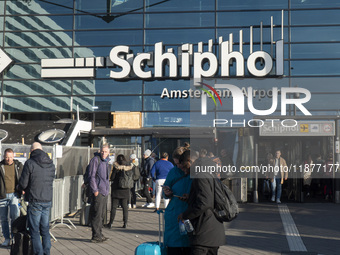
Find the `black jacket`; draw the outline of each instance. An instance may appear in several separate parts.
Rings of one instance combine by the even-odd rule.
[[[45,152],[39,149],[37,149],[31,152],[30,159],[26,161],[23,169],[22,174],[19,180],[19,189],[20,189],[25,191],[25,200],[31,202],[48,202],[52,201],[53,191],[53,182],[55,175],[55,167],[53,162]]]
[[[7,193],[4,180],[5,172],[4,168],[5,162],[3,159],[0,163],[0,199],[2,199],[6,198],[6,193]],[[23,167],[22,163],[17,160],[14,160],[15,174],[15,188],[17,185],[23,169]]]
[[[151,157],[148,157],[147,159],[146,157],[143,168],[141,172],[142,177],[147,178],[151,178],[151,170],[155,162],[155,159]]]
[[[190,220],[194,228],[194,233],[190,239],[191,245],[195,245],[211,247],[218,247],[225,244],[225,232],[223,223],[217,220],[212,210],[214,207],[214,184],[213,175],[206,173],[201,173],[200,177],[193,179],[188,200],[188,208],[183,214],[183,218]],[[196,161],[195,165],[205,166],[215,164],[208,158],[203,158]]]

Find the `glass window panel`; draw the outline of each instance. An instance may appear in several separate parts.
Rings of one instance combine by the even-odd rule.
[[[149,113],[145,113],[144,116],[144,127],[175,126],[180,126],[189,127],[190,125],[190,113],[188,112],[168,112],[156,113],[153,112]]]
[[[7,79],[40,79],[41,77],[41,65],[31,64],[17,64],[13,66],[9,69],[9,71],[5,74],[4,78]]]
[[[124,12],[122,13],[131,12],[138,12],[143,11],[143,1],[137,0],[123,0],[107,1],[103,1],[81,0],[77,0],[76,3],[76,9],[78,13],[90,12],[91,13],[105,13],[108,11],[106,10],[111,10],[111,13]]]
[[[144,93],[147,94],[157,94],[161,95],[163,91],[166,88],[170,93],[170,90],[181,90],[181,91],[190,89],[190,81],[188,80],[165,80],[163,81],[157,80],[153,81],[146,81],[144,87]]]
[[[17,62],[35,62],[40,63],[41,59],[52,58],[68,58],[72,57],[72,49],[70,48],[35,48],[29,47],[31,48],[6,48],[6,51],[11,58]]]
[[[146,28],[155,28],[188,27],[210,27],[214,26],[215,22],[215,17],[213,13],[171,13],[167,14],[166,12],[161,14],[146,14]],[[166,20],[166,22],[163,21]]]
[[[23,1],[11,0],[9,1],[7,0],[6,13],[10,15],[25,14],[64,14],[73,13],[73,0],[53,1],[42,1],[38,0],[32,1]]]
[[[0,16],[0,31],[1,31],[5,30],[3,28],[4,21],[4,17],[2,16]],[[1,2],[0,1],[0,3],[1,3]]]
[[[113,29],[136,28],[142,28],[143,26],[143,15],[141,14],[136,14],[124,15],[120,16],[120,14],[113,14],[109,17],[112,18],[112,21],[108,23],[103,19],[107,18],[103,15],[89,16],[91,15],[79,15],[75,17],[75,23],[76,29]]]
[[[95,99],[95,105],[99,108],[95,110],[97,111],[142,111],[142,97],[140,96],[125,96],[119,95],[121,96],[96,96]]]
[[[8,47],[32,46],[40,46],[44,47],[59,46],[72,46],[72,32],[6,32],[5,37],[6,35],[5,41],[6,41],[5,45]]]
[[[288,1],[286,0],[278,0],[274,1],[270,0],[252,0],[232,1],[218,0],[217,3],[217,10],[232,10],[259,9],[287,9],[288,7]]]
[[[339,99],[340,94],[312,94],[311,100],[303,105],[309,110],[328,110],[326,109],[333,110],[340,110],[340,106]]]
[[[67,80],[45,80],[41,81],[37,80],[25,80],[17,81],[5,80],[4,83],[4,92],[3,90],[4,95],[42,95],[71,95],[71,82]]]
[[[308,89],[311,92],[323,92],[338,93],[340,92],[340,88],[339,86],[340,82],[340,78],[336,77],[320,77],[322,78],[316,77],[312,77],[314,78],[291,78],[291,83],[294,88],[295,86]]]
[[[214,10],[215,8],[215,0],[185,0],[187,1],[177,0],[166,1],[156,0],[146,0],[146,11],[149,12],[160,12],[158,11],[164,12],[185,11],[191,11],[210,10]]]
[[[3,15],[5,10],[5,1],[0,1],[0,15]]]
[[[339,75],[340,65],[340,60],[310,60],[308,61],[291,61],[291,66],[292,68],[291,73],[293,76],[302,75],[308,75],[312,76],[323,75]]]
[[[306,1],[296,0],[291,0],[291,8],[323,8],[334,7],[338,7],[340,6],[340,2],[337,0],[329,0],[325,1],[321,0],[310,0]]]
[[[324,43],[316,44],[312,43],[314,44],[291,44],[291,55],[292,59],[301,58],[340,58],[340,43]]]
[[[294,42],[311,42],[316,41],[314,42],[340,41],[340,26],[335,26],[331,27],[292,27],[291,30],[291,41]]]
[[[111,80],[75,80],[73,90],[74,95],[84,95],[88,94],[93,95],[99,95],[120,94],[142,94],[142,81],[138,80],[134,80],[123,82]]]
[[[174,110],[185,111],[189,111],[190,109],[190,101],[189,99],[171,98],[171,99],[166,97],[162,98],[159,96],[144,96],[144,111],[169,111]]]
[[[339,18],[340,14],[340,10],[310,10],[306,11],[292,11],[291,14],[291,21],[292,25],[311,25],[318,24],[316,25],[329,24],[339,24],[340,22]]]
[[[143,35],[142,30],[138,30],[134,31],[80,31],[75,32],[75,39],[77,44],[82,45],[119,45],[130,45],[137,44],[141,45],[143,41]]]
[[[215,31],[212,27],[212,29],[194,29],[186,30],[188,29],[180,30],[147,30],[145,34],[146,34],[146,44],[154,44],[161,41],[165,44],[175,44],[194,43],[207,41],[211,39],[215,38]]]
[[[45,30],[71,30],[73,27],[73,17],[70,15],[66,16],[12,16],[6,17],[6,31],[15,31],[36,30],[40,31]]]
[[[4,102],[3,104],[4,112],[10,112],[14,113],[15,112],[70,112],[70,97],[4,97]]]
[[[93,112],[94,110],[94,106],[96,106],[95,101],[95,96],[84,96],[80,97],[74,96],[73,99],[73,111],[77,111],[77,106],[79,107],[79,111],[86,112]]]
[[[276,26],[281,26],[281,10],[275,11],[269,10],[271,11],[262,11],[240,12],[218,12],[217,15],[217,26],[255,26],[255,25],[259,26],[262,21],[264,25],[270,25],[270,20],[271,16],[273,16],[274,24],[278,25]],[[284,19],[284,25],[287,25],[288,19]],[[287,11],[286,13],[285,11],[284,15],[288,15]]]

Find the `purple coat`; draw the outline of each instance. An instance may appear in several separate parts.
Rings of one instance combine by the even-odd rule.
[[[90,164],[89,172],[90,184],[93,194],[97,191],[106,197],[109,193],[110,184],[109,181],[109,172],[110,174],[109,166],[108,161],[109,163],[109,158],[103,160],[99,156],[100,160],[97,158],[98,154],[96,154],[96,156],[91,159]]]

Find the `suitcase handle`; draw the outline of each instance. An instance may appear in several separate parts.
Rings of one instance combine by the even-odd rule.
[[[162,243],[161,241],[162,241],[164,242],[164,233],[165,225],[164,218],[164,214],[163,210],[157,210],[157,213],[159,217],[159,243],[160,247]],[[161,227],[161,214],[163,215],[162,220],[163,218],[162,223],[162,230]],[[161,240],[161,236],[162,236],[162,240]]]

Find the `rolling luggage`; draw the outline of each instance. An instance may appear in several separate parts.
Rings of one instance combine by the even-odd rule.
[[[90,220],[90,210],[91,204],[83,203],[83,205],[80,212],[80,225],[85,226],[89,226]]]
[[[21,216],[14,220],[12,224],[12,229],[13,237],[11,243],[10,255],[33,255],[33,252],[31,238],[27,230],[27,216]]]
[[[164,211],[160,210],[156,212],[159,216],[159,241],[157,242],[148,242],[140,244],[135,250],[135,255],[165,255],[166,253],[164,245],[164,233],[161,229],[161,215],[163,212]],[[164,229],[164,216],[162,217],[163,219],[163,231]],[[161,240],[161,236],[162,236],[163,242],[162,244]]]

